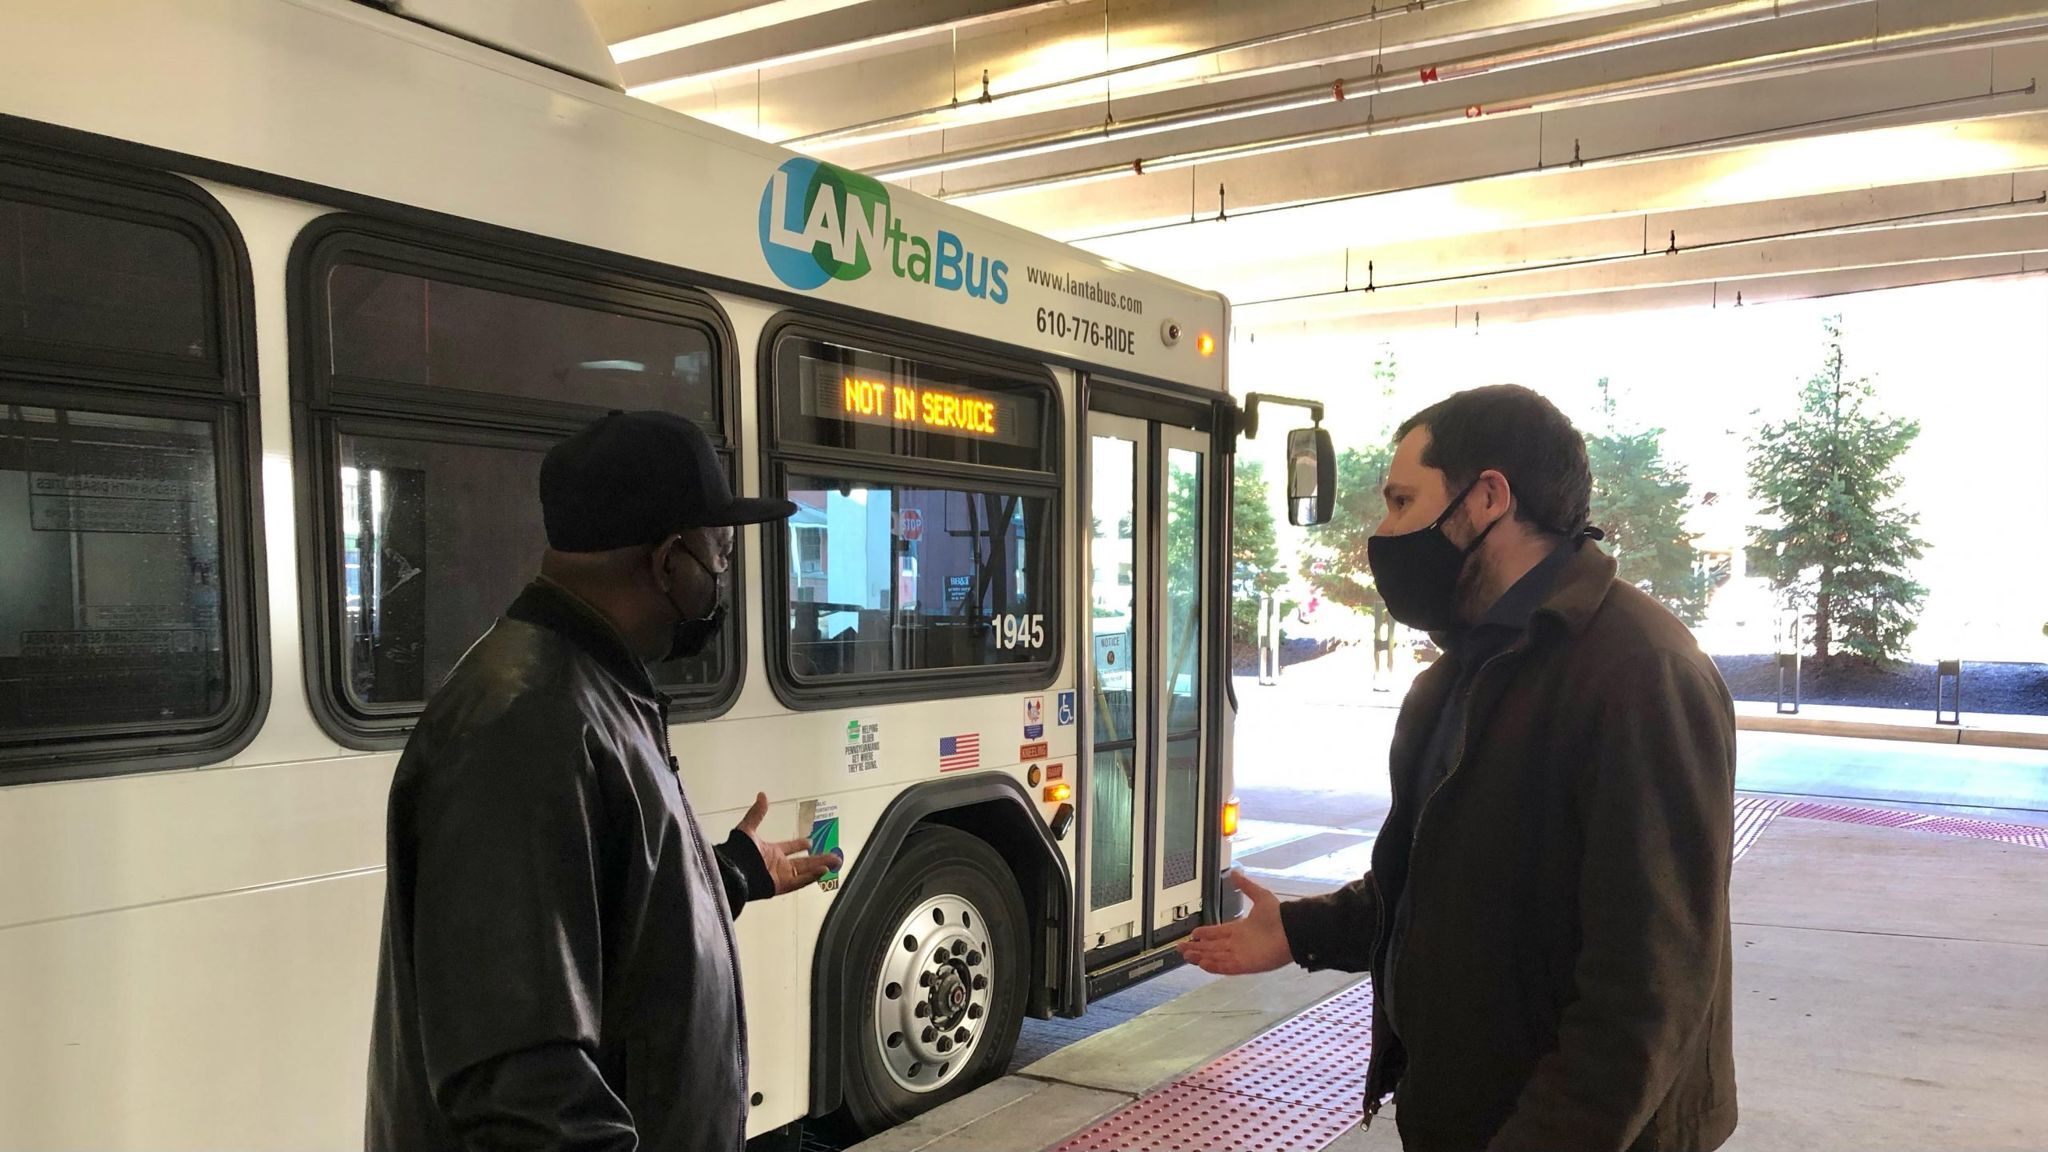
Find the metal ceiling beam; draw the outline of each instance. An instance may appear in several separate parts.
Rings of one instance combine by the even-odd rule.
[[[1791,239],[1664,256],[1658,253],[1613,263],[1511,274],[1486,279],[1281,301],[1240,303],[1233,310],[1239,324],[1254,327],[1274,319],[1322,321],[1340,317],[1458,307],[1485,309],[1506,302],[1719,284],[1724,292],[1753,279],[1773,280],[1792,275],[1819,276],[1852,269],[1880,269],[2048,252],[2048,216],[2034,215]]]
[[[2048,169],[2048,112],[2032,111],[1963,122],[1885,128],[1595,169],[1556,168],[1540,173],[1401,191],[1088,242],[1086,246],[1103,255],[1172,276],[1200,272],[1199,261],[1234,263],[1233,253],[1255,258],[1494,232],[1536,223],[1590,220],[1852,192],[1877,187]]]
[[[1143,116],[1126,116],[1087,128],[1025,136],[982,148],[953,150],[869,168],[870,173],[887,181],[960,169],[1231,121],[1278,115],[1308,107],[1352,101],[1439,84],[1455,84],[1482,76],[1630,50],[1653,44],[1850,7],[1870,8],[1872,0],[1742,0],[1677,16],[1663,16],[1592,34],[1443,60],[1389,74],[1376,63],[1371,73],[1294,88],[1273,94],[1215,102]],[[1453,119],[1464,117],[1474,105],[1458,104]],[[1406,12],[1407,7],[1384,10]]]
[[[1031,175],[1013,181],[982,184],[953,191],[952,198],[978,198],[1026,189],[1091,183],[1242,158],[1256,157],[1398,133],[1455,127],[1482,117],[1527,116],[1661,94],[1671,94],[1813,71],[2025,42],[2048,34],[2048,12],[2035,11],[2022,15],[2001,14],[1980,20],[1949,21],[1845,41],[1831,42],[1636,77],[1523,96],[1501,104],[1466,103],[1400,117],[1375,118],[1371,102],[1357,122],[1336,127],[1265,136],[1230,144],[1163,152],[1153,156]],[[1304,108],[1301,92],[1247,106],[1253,115]],[[879,172],[885,176],[933,171],[928,161]],[[1220,113],[1212,109],[1198,109],[1195,124],[1216,123]]]
[[[1121,105],[1133,98],[1298,74],[1338,63],[1422,51],[1443,55],[1455,44],[1508,44],[1559,27],[1596,30],[1644,11],[1676,12],[1710,5],[1714,0],[1469,0],[1430,4],[1409,16],[1295,38],[1285,33],[1331,20],[1327,0],[1267,0],[1255,5],[1191,6],[1171,0],[1121,0],[1112,7],[1106,36],[1103,7],[1094,3],[1027,11],[960,25],[953,39],[929,31],[907,42],[856,44],[759,78],[747,74],[745,100],[759,102],[762,124],[788,126],[769,138],[781,140],[836,134],[833,139],[804,139],[802,150],[831,150],[843,163],[842,149],[944,130],[978,142],[1013,118],[1087,107],[1099,118],[1105,93]],[[701,75],[638,88],[635,93],[688,113],[706,115],[740,94],[720,94]],[[987,105],[974,100],[983,70],[989,71],[991,92],[1010,94]],[[1059,90],[1012,101],[1018,89],[1038,90],[1046,80]],[[842,129],[879,121],[890,125],[837,137]],[[1339,10],[1354,13],[1372,7],[1361,0]],[[1375,0],[1380,11],[1392,12],[1398,0]],[[1191,45],[1206,48],[1195,59],[1182,59]],[[1106,64],[1120,73],[1106,81],[1099,76]],[[1262,47],[1243,47],[1271,36],[1280,38]]]
[[[2017,214],[2048,212],[2038,201],[2048,190],[2048,172],[1923,183],[1689,211],[1625,216],[1276,258],[1240,254],[1240,262],[1211,264],[1206,283],[1242,305],[1262,299],[1375,285],[1381,288],[1446,276],[1507,275],[1541,266],[1634,253],[1662,253],[1673,241],[1686,248],[1770,236],[1846,229],[1883,220],[1957,221],[1986,204],[2034,202],[2007,211]],[[1475,279],[1470,291],[1483,294],[1486,286]]]
[[[630,92],[659,101],[663,86],[739,71],[750,71],[796,64],[829,56],[883,46],[924,35],[1072,4],[1078,0],[871,0],[865,3],[812,16],[795,24],[763,28],[622,63],[620,69]]]
[[[1298,318],[1234,318],[1237,338],[1255,337],[1258,345],[1313,336],[1378,335],[1400,331],[1454,328],[1482,334],[1495,326],[1619,313],[1683,308],[1725,310],[1963,281],[2027,278],[2048,274],[2048,251],[2018,255],[1971,257],[1927,263],[1837,270],[1748,279],[1739,284],[1703,283],[1628,289],[1393,312],[1367,313],[1311,321]]]

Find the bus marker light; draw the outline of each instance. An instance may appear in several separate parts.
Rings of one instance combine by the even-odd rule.
[[[1062,781],[1046,785],[1043,792],[1043,800],[1047,803],[1064,803],[1072,799],[1073,793],[1073,786],[1069,783]]]
[[[1227,837],[1233,836],[1237,833],[1239,824],[1239,800],[1233,798],[1223,806],[1221,815],[1220,830],[1222,836]]]

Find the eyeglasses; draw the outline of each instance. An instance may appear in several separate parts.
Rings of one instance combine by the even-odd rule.
[[[700,555],[685,542],[686,538],[678,535],[678,547],[689,554],[714,576],[722,576],[730,570],[736,547],[736,535],[727,535],[722,538],[723,546],[707,558]]]

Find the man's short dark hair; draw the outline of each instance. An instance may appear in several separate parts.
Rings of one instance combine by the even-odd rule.
[[[1462,391],[1417,413],[1402,424],[1395,438],[1397,443],[1418,427],[1427,428],[1431,437],[1421,463],[1442,471],[1453,496],[1488,469],[1499,471],[1509,480],[1516,517],[1543,532],[1571,536],[1588,526],[1591,478],[1584,438],[1559,409],[1540,394],[1518,385],[1497,385]]]

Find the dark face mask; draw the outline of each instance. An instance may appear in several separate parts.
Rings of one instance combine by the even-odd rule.
[[[1456,603],[1460,580],[1466,563],[1498,521],[1481,531],[1471,544],[1461,549],[1444,534],[1441,527],[1462,505],[1463,500],[1476,486],[1476,480],[1457,495],[1435,521],[1420,530],[1393,536],[1376,535],[1368,539],[1368,560],[1377,590],[1394,621],[1427,632],[1450,630],[1459,624]]]
[[[704,618],[679,620],[673,627],[670,648],[664,659],[669,661],[690,658],[700,655],[716,637],[722,626],[726,613],[726,605],[721,601],[715,606],[710,614]]]
[[[701,654],[716,637],[721,628],[726,615],[726,606],[721,596],[708,614],[700,618],[693,618],[680,606],[676,604],[672,594],[667,594],[670,604],[681,618],[673,625],[670,648],[662,660],[669,661],[696,657]],[[705,568],[704,563],[686,548],[681,548],[699,568]],[[706,568],[706,572],[713,577],[714,589],[719,587],[717,576]]]

